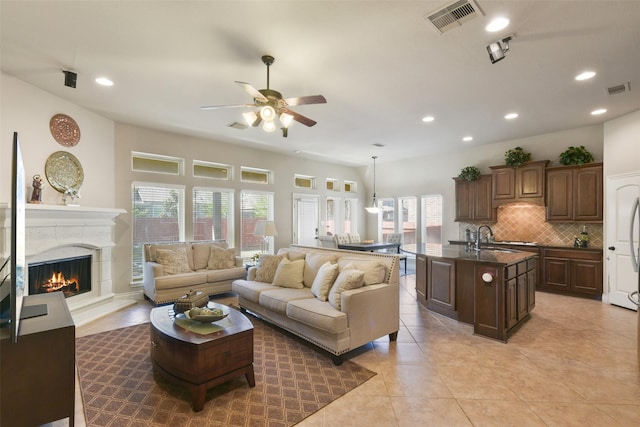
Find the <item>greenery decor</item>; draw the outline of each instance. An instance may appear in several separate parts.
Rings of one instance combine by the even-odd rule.
[[[531,161],[531,153],[524,152],[524,150],[520,147],[516,147],[513,149],[511,149],[505,152],[505,161],[508,166],[514,167],[518,167],[522,166],[526,162]]]
[[[570,146],[569,148],[560,154],[560,158],[559,160],[562,165],[580,165],[594,161],[593,155],[583,146],[576,147]]]
[[[475,166],[468,166],[464,168],[463,168],[458,176],[460,179],[468,181],[474,181],[480,178],[481,174],[480,170]]]

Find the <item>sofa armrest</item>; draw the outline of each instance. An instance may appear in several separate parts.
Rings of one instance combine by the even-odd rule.
[[[342,311],[347,314],[349,326],[351,333],[351,348],[358,347],[378,338],[398,331],[400,322],[399,317],[399,289],[398,285],[382,284],[376,284],[362,287],[357,289],[346,291],[341,294],[341,301]]]
[[[256,276],[257,267],[256,266],[252,266],[248,269],[247,276],[247,280],[252,281],[254,281]]]

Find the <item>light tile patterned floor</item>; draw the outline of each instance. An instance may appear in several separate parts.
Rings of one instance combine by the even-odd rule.
[[[430,312],[415,301],[415,275],[401,277],[401,327],[397,343],[391,343],[384,337],[354,352],[350,359],[378,373],[375,377],[300,423],[301,427],[365,426],[638,426],[640,414],[640,374],[637,351],[637,313],[596,301],[537,292],[532,318],[505,344],[472,335],[472,327]],[[78,336],[145,322],[151,307],[146,301],[77,329]],[[75,425],[84,426],[81,407]]]

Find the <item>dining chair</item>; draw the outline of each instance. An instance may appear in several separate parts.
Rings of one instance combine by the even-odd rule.
[[[402,243],[403,233],[390,233],[386,235],[385,240],[388,243],[397,243],[401,245]],[[404,261],[404,270],[406,275],[407,269],[407,254],[403,253],[398,249],[386,249],[385,252],[399,255],[400,259]]]

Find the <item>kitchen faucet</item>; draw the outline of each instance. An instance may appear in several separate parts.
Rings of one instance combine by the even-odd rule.
[[[489,237],[493,237],[493,232],[490,226],[485,224],[484,224],[480,226],[479,226],[476,231],[476,237],[475,248],[476,250],[480,250],[481,244],[481,229],[483,228],[487,228],[489,233]]]

